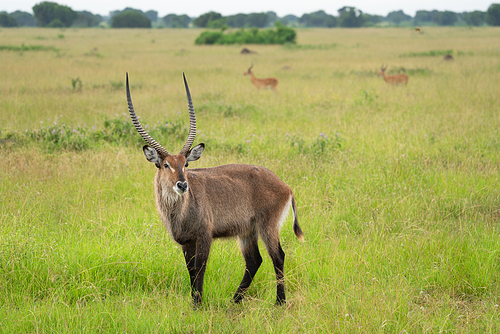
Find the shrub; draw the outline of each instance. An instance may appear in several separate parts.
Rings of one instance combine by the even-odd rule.
[[[486,20],[489,25],[496,26],[500,26],[500,4],[491,4],[486,13]]]
[[[224,34],[223,32],[215,31],[206,31],[201,33],[199,37],[195,40],[195,44],[199,45],[208,44],[275,44],[296,43],[296,33],[294,29],[285,26],[279,22],[275,22],[276,30],[270,29],[260,30],[256,28],[252,28],[248,30],[241,29],[233,33]]]
[[[151,20],[141,13],[136,11],[129,11],[123,12],[112,17],[111,24],[112,28],[151,28]]]
[[[17,27],[18,25],[18,24],[15,18],[5,13],[0,13],[0,27]]]

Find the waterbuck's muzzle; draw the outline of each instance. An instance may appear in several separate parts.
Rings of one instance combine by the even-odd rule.
[[[187,181],[177,181],[174,187],[173,187],[176,193],[182,196],[183,195],[187,192],[189,188],[188,185]]]

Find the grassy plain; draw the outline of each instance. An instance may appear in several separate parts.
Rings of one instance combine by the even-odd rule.
[[[427,28],[419,36],[410,29],[298,29],[298,47],[248,45],[258,55],[239,55],[242,46],[194,46],[199,30],[0,29],[0,44],[14,47],[36,45],[48,48],[21,51],[7,47],[0,51],[0,332],[23,333],[47,332],[234,333],[286,332],[411,333],[500,332],[500,49],[498,28]],[[129,72],[134,104],[143,122],[160,127],[166,122],[187,126],[187,108],[181,73],[185,71],[194,100],[199,132],[194,143],[205,142],[208,148],[195,167],[208,167],[226,163],[249,163],[268,167],[294,189],[299,208],[299,221],[307,239],[303,245],[294,238],[290,216],[281,231],[281,241],[286,254],[285,269],[288,302],[285,307],[274,307],[275,281],[271,261],[261,246],[264,261],[242,306],[228,302],[243,276],[244,263],[234,240],[214,242],[205,279],[204,307],[196,312],[191,310],[188,278],[180,248],[170,240],[154,209],[152,183],[155,167],[144,159],[136,133],[134,139],[100,140],[91,134],[105,130],[105,120],[128,124],[124,86],[125,72]],[[408,87],[388,87],[375,73],[384,62],[391,69],[404,67],[410,77]],[[277,77],[279,94],[256,90],[242,73],[253,63],[256,77]],[[52,136],[32,137],[27,134],[60,131],[62,124],[87,144],[77,148],[57,144]],[[171,151],[180,150],[184,139],[173,133],[156,139]],[[417,56],[435,50],[453,50],[454,62],[443,62],[441,56]]]

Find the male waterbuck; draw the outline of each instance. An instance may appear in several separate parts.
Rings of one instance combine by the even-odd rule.
[[[258,89],[264,88],[265,89],[269,88],[276,92],[276,88],[279,81],[275,78],[267,78],[263,79],[257,78],[254,75],[252,71],[253,63],[243,75],[248,76],[249,74],[252,84]]]
[[[408,83],[409,78],[407,75],[403,74],[391,75],[387,75],[385,72],[387,68],[387,66],[382,66],[379,71],[378,70],[377,76],[383,76],[384,81],[389,84],[394,85],[398,85],[403,84],[407,85]]]
[[[195,307],[201,303],[202,297],[204,274],[213,238],[237,237],[246,267],[243,278],[233,298],[236,303],[241,301],[245,292],[249,287],[262,261],[258,246],[258,235],[262,239],[272,260],[277,280],[277,304],[285,304],[284,265],[285,255],[279,242],[279,231],[291,206],[293,211],[293,230],[301,242],[304,237],[298,222],[296,203],[291,188],[282,181],[272,172],[264,167],[242,164],[231,164],[208,168],[187,169],[188,163],[199,159],[204,151],[204,143],[199,144],[191,148],[196,135],[196,119],[190,92],[184,76],[184,81],[188,102],[190,125],[187,139],[180,153],[172,155],[151,137],[141,125],[134,111],[130,93],[127,73],[126,88],[128,107],[132,121],[139,133],[150,146],[144,145],[143,150],[147,160],[155,164],[157,168],[154,185],[156,208],[171,237],[181,245],[190,277],[192,298]]]

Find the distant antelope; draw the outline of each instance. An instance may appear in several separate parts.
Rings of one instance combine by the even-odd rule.
[[[384,81],[389,84],[394,85],[398,85],[403,84],[407,85],[408,83],[409,78],[407,75],[403,74],[391,75],[387,75],[385,72],[388,66],[384,67],[382,66],[379,71],[378,70],[377,76],[383,76]]]
[[[415,31],[418,35],[421,31],[421,29],[419,28],[415,28]]]
[[[260,79],[255,77],[252,71],[253,63],[243,75],[245,76],[249,75],[252,83],[257,89],[266,88],[270,88],[274,91],[276,91],[276,87],[279,81],[275,78],[270,78]]]
[[[249,287],[262,261],[258,246],[258,235],[262,239],[272,260],[277,280],[277,293],[276,304],[285,304],[284,265],[285,255],[279,242],[279,230],[291,207],[294,215],[293,228],[295,234],[302,242],[304,237],[298,222],[296,203],[291,188],[282,181],[272,172],[264,167],[242,164],[231,164],[208,168],[187,169],[188,163],[199,159],[204,151],[204,143],[199,144],[191,148],[196,135],[196,119],[190,92],[184,76],[184,81],[188,102],[190,125],[189,132],[186,142],[178,155],[172,155],[152,138],[141,125],[134,111],[130,93],[127,72],[126,81],[126,88],[128,107],[132,121],[139,133],[148,144],[143,147],[145,157],[157,167],[154,183],[156,208],[171,237],[181,245],[190,278],[192,299],[195,307],[201,303],[205,270],[213,238],[237,237],[246,266],[243,278],[232,300],[237,303],[241,301],[245,292]]]

